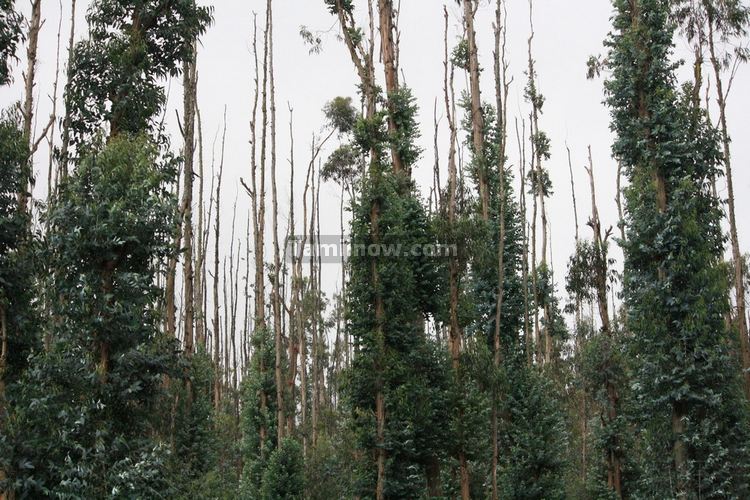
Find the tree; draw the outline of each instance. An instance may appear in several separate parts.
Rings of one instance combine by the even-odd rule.
[[[624,243],[625,259],[624,289],[628,313],[628,328],[632,330],[640,432],[647,446],[646,471],[641,484],[649,493],[683,498],[728,494],[740,496],[747,495],[747,413],[728,351],[729,333],[724,323],[726,284],[719,265],[723,243],[718,202],[709,191],[709,182],[722,162],[717,133],[707,122],[703,113],[690,105],[690,92],[681,97],[674,87],[674,65],[669,59],[672,47],[672,28],[668,20],[670,3],[664,0],[615,1],[614,31],[606,43],[609,48],[608,61],[612,74],[606,85],[607,101],[612,111],[612,129],[617,136],[613,150],[631,184],[625,189],[627,239]]]
[[[124,136],[97,147],[79,164],[75,174],[62,185],[58,198],[48,214],[50,228],[44,253],[52,271],[46,284],[52,315],[50,352],[36,354],[20,385],[14,422],[15,463],[21,464],[13,483],[22,495],[73,494],[95,496],[118,491],[139,497],[167,488],[164,470],[167,450],[153,434],[159,423],[154,417],[162,389],[163,374],[180,375],[174,369],[176,347],[163,340],[158,329],[160,313],[155,306],[161,290],[153,285],[159,267],[172,252],[168,237],[174,225],[175,201],[165,189],[175,172],[173,159],[162,155],[149,138]]]
[[[265,471],[262,479],[261,496],[262,500],[300,500],[304,498],[305,484],[303,455],[301,447],[297,441],[291,438],[285,438],[274,452],[270,456],[268,466]]]
[[[0,3],[0,85],[6,85],[10,83],[12,78],[11,73],[11,61],[16,59],[16,51],[17,45],[22,37],[22,22],[24,17],[14,9],[14,0],[3,0]]]
[[[682,0],[674,3],[674,15],[684,28],[687,36],[696,46],[697,51],[702,51],[707,47],[714,78],[719,116],[718,124],[721,140],[724,167],[727,181],[729,236],[734,269],[733,284],[735,292],[736,313],[732,317],[737,326],[746,396],[750,399],[750,340],[746,315],[746,288],[742,277],[745,270],[739,243],[736,218],[734,179],[730,144],[731,140],[727,120],[727,99],[730,92],[738,64],[748,59],[748,49],[742,46],[741,39],[747,35],[750,24],[750,8],[738,0],[721,1],[707,0],[693,3]],[[702,78],[701,74],[702,52],[696,62],[696,81],[693,91],[694,95],[700,96]],[[706,102],[707,109],[711,104]]]

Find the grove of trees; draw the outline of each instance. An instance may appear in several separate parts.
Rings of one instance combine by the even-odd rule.
[[[400,25],[401,2],[390,0],[315,0],[331,27],[303,26],[296,33],[275,32],[275,18],[294,6],[292,1],[248,1],[245,57],[250,60],[248,159],[236,190],[250,209],[228,196],[227,110],[202,107],[199,57],[222,1],[156,0],[0,1],[0,85],[18,87],[22,100],[3,103],[0,124],[0,500],[49,498],[384,499],[674,499],[750,498],[750,345],[747,304],[750,275],[736,200],[744,195],[733,154],[730,91],[749,54],[750,6],[743,0],[613,0],[604,52],[579,62],[580,78],[603,80],[604,96],[590,96],[608,110],[613,144],[577,145],[588,159],[583,170],[554,155],[545,104],[534,21],[546,14],[535,0],[450,0],[418,4],[442,13],[443,44],[431,49],[443,62],[433,110],[422,109],[399,52],[420,27]],[[308,140],[296,140],[294,105],[278,95],[276,66],[288,55],[273,45],[280,40],[304,45],[312,58],[335,43],[344,51],[339,64],[357,78],[349,93],[318,103],[323,117]],[[550,209],[553,198],[570,194],[573,208],[566,231],[575,248],[566,262],[554,262]],[[57,57],[50,118],[39,115],[39,46],[57,43]],[[69,15],[70,32],[39,36],[54,11]],[[524,54],[508,51],[508,26],[528,34]],[[320,219],[340,227],[333,261]],[[616,179],[615,200],[596,198],[603,179]],[[340,193],[335,212],[320,193],[326,185]],[[607,165],[595,165],[592,147],[612,150]],[[221,116],[222,126],[212,138],[202,117]],[[570,185],[553,185],[552,168],[569,172]],[[431,171],[431,186],[418,182],[417,168]],[[169,97],[173,86],[182,89],[177,110]],[[434,114],[434,129],[425,128],[419,115]],[[425,151],[423,138],[433,135],[434,152]],[[602,220],[606,202],[618,220]],[[477,33],[491,28],[492,46]],[[576,199],[581,178],[588,200]],[[178,134],[164,123],[174,113]],[[676,56],[678,43],[693,59]],[[86,27],[74,23],[84,8]]]

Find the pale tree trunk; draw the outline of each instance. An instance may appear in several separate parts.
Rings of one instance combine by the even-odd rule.
[[[226,107],[224,114],[220,161],[215,196],[215,205],[216,209],[215,220],[214,243],[213,289],[213,294],[212,298],[213,304],[213,360],[215,373],[214,380],[214,392],[213,397],[215,410],[219,410],[222,398],[221,390],[222,384],[222,377],[220,357],[220,316],[219,293],[219,274],[220,252],[219,248],[220,234],[220,228],[221,186],[223,174],[226,131]]]
[[[70,103],[65,101],[65,113],[62,125],[62,139],[59,163],[58,167],[59,171],[57,175],[58,182],[66,178],[68,174],[68,153],[70,138]],[[71,79],[71,68],[73,63],[74,51],[75,27],[76,0],[71,0],[70,32],[68,41],[68,45],[67,77],[67,87]]]
[[[312,398],[311,433],[313,447],[317,446],[320,406],[320,367],[321,363],[320,354],[319,308],[320,304],[319,297],[320,291],[318,278],[319,272],[318,262],[319,240],[319,232],[316,232],[316,222],[319,210],[320,176],[319,172],[313,175],[312,194],[312,207],[310,221],[310,231],[312,248],[309,265],[310,271],[310,289],[313,294],[314,307],[311,325],[311,355],[313,386]]]
[[[287,247],[291,261],[290,307],[288,313],[289,336],[288,347],[289,368],[287,378],[287,388],[289,397],[292,402],[296,402],[295,389],[296,380],[297,360],[299,352],[299,339],[296,326],[298,305],[298,297],[297,293],[299,281],[296,272],[296,246]],[[292,241],[296,243],[294,205],[294,175],[295,167],[293,115],[293,109],[289,105],[290,119],[289,123],[290,143],[290,178],[289,187],[290,197],[289,220],[289,239],[287,246]],[[295,412],[291,411],[287,418],[287,433],[292,436],[295,426]]]
[[[596,293],[602,332],[609,340],[611,349],[614,345],[614,333],[611,326],[609,316],[607,287],[608,267],[607,241],[611,233],[609,229],[603,237],[596,198],[594,175],[594,167],[590,145],[588,151],[589,165],[587,169],[590,181],[592,216],[588,224],[592,229],[594,238],[595,260],[594,278],[596,285]],[[607,450],[606,460],[607,464],[608,487],[613,491],[617,498],[622,498],[623,494],[622,483],[622,469],[621,458],[616,450],[619,446],[619,436],[613,434],[612,441]],[[619,397],[617,388],[607,375],[604,388],[607,395],[607,405],[604,417],[609,426],[614,425],[619,413]],[[605,364],[604,370],[608,373],[611,369],[611,356],[608,349],[606,359],[602,360]]]
[[[275,375],[277,410],[277,438],[279,448],[284,436],[285,425],[284,402],[284,388],[285,384],[282,371],[282,336],[281,299],[279,289],[279,278],[281,270],[280,252],[278,237],[278,200],[276,178],[276,112],[273,55],[273,34],[272,1],[267,0],[268,24],[269,68],[271,119],[271,171],[272,193],[273,240],[274,262],[274,271],[272,287],[272,300],[275,346]]]
[[[203,145],[202,122],[199,108],[196,102],[197,133],[198,137],[198,201],[197,242],[196,240],[197,253],[195,257],[195,283],[194,306],[196,325],[196,342],[198,350],[207,348],[206,343],[206,333],[205,328],[206,322],[204,302],[205,272],[205,251],[204,246],[205,242],[204,229],[204,164]]]
[[[716,53],[714,27],[714,21],[709,12],[708,17],[709,34],[708,41],[711,61],[714,72],[718,106],[719,110],[719,121],[722,143],[728,195],[728,209],[729,229],[734,271],[734,286],[736,294],[735,298],[737,310],[735,315],[740,344],[742,368],[746,396],[750,399],[750,341],[746,319],[746,296],[744,278],[744,263],[740,249],[736,219],[736,211],[730,142],[726,113],[726,94],[721,74],[722,68]]]
[[[227,370],[232,369],[231,386],[233,390],[235,418],[239,421],[239,393],[238,389],[237,350],[236,342],[237,332],[237,307],[238,303],[239,269],[240,256],[242,252],[241,240],[235,238],[237,204],[235,199],[233,210],[233,214],[231,231],[230,260],[230,298],[229,305],[227,309],[229,317],[229,326],[226,331],[229,336],[229,341],[226,345],[227,359],[231,354],[231,362],[227,360]],[[234,246],[235,240],[238,244],[236,261]]]
[[[507,101],[510,83],[507,77],[508,65],[506,61],[506,34],[507,12],[504,0],[497,0],[496,9],[496,17],[494,25],[495,46],[494,57],[494,70],[497,116],[497,128],[500,132],[500,140],[498,156],[498,168],[499,176],[498,199],[499,206],[498,213],[499,220],[497,257],[498,261],[498,275],[495,320],[495,328],[493,342],[493,362],[497,377],[499,373],[502,356],[501,349],[501,326],[505,276],[504,268],[505,260],[504,250],[505,244],[505,205],[506,201],[505,178],[505,164],[507,133]],[[497,477],[499,458],[498,405],[498,387],[493,387],[492,412],[492,423],[491,421],[493,449],[491,477],[492,475],[492,500],[498,500],[499,496]]]
[[[530,35],[528,41],[528,70],[532,108],[531,119],[531,137],[534,153],[533,157],[536,183],[535,190],[535,214],[537,210],[537,197],[538,199],[538,210],[541,217],[541,231],[542,235],[540,267],[547,272],[547,249],[548,227],[545,200],[546,195],[542,182],[544,175],[542,164],[543,153],[536,142],[540,132],[538,123],[539,119],[540,107],[537,96],[535,62],[532,53],[532,46],[535,35],[533,21],[533,0],[529,0],[529,11]],[[546,298],[543,309],[545,324],[542,341],[543,345],[542,359],[544,363],[549,363],[552,359],[552,340],[550,332],[551,312]]]
[[[487,170],[488,166],[484,157],[484,120],[481,103],[480,82],[480,72],[478,58],[478,51],[474,26],[474,17],[479,4],[474,0],[463,0],[464,20],[469,52],[469,67],[470,87],[471,109],[472,139],[476,164],[480,199],[482,220],[486,222],[489,220],[489,189],[487,177]]]
[[[308,166],[305,187],[303,194],[303,219],[302,223],[303,231],[303,240],[300,246],[296,262],[297,286],[296,298],[297,306],[297,326],[299,339],[300,359],[300,388],[301,424],[304,456],[307,456],[308,442],[307,411],[308,402],[307,397],[308,382],[307,377],[307,340],[305,324],[306,320],[303,307],[304,294],[307,293],[303,288],[303,274],[302,263],[303,251],[308,239],[307,227],[308,215],[307,195],[310,184],[315,158],[313,153],[313,157]]]
[[[534,326],[534,350],[537,363],[543,363],[544,359],[542,349],[543,345],[542,341],[539,317],[538,288],[537,245],[538,198],[535,187],[532,180],[533,193],[533,197],[531,229],[531,272]],[[529,172],[535,172],[535,145],[533,139],[533,125],[530,124],[531,130]]]
[[[34,104],[34,93],[39,32],[42,26],[41,17],[41,0],[31,0],[31,18],[28,24],[27,67],[24,77],[25,88],[22,115],[23,120],[22,127],[23,136],[32,149],[33,156],[33,144],[32,131]],[[33,180],[32,171],[32,160],[30,157],[25,167],[21,186],[21,190],[18,194],[19,211],[27,214],[30,210],[29,205]]]
[[[51,202],[58,181],[57,174],[57,170],[54,165],[55,155],[55,149],[54,145],[58,107],[58,96],[60,69],[60,52],[63,14],[62,7],[62,3],[60,0],[60,15],[58,23],[56,51],[55,74],[52,95],[52,111],[50,121],[49,137],[47,141],[49,150],[48,157],[47,202],[48,206]]]
[[[392,0],[378,0],[380,23],[381,55],[383,62],[385,73],[386,93],[388,97],[388,101],[389,113],[387,122],[389,133],[396,133],[397,127],[393,115],[394,110],[392,104],[390,96],[394,93],[398,91],[399,87],[397,70],[396,45],[394,39],[393,8]],[[404,169],[404,165],[398,151],[392,147],[391,150],[394,170],[401,173]]]
[[[519,175],[520,179],[519,200],[519,205],[521,217],[522,237],[523,247],[522,272],[524,311],[523,319],[524,331],[524,343],[527,365],[531,366],[533,362],[533,335],[531,331],[530,309],[528,289],[529,261],[529,251],[527,223],[526,190],[526,154],[525,131],[525,121],[522,121],[522,130],[519,132],[518,121],[516,118],[515,123],[516,136],[519,152]]]
[[[197,91],[196,56],[197,44],[193,42],[193,52],[188,60],[183,63],[183,77],[184,95],[183,99],[184,115],[184,147],[183,151],[184,161],[184,185],[182,203],[182,221],[185,247],[183,273],[184,289],[183,301],[185,310],[184,325],[185,353],[189,356],[193,355],[194,347],[194,282],[193,259],[193,218],[192,213],[195,143],[195,122]]]
[[[587,440],[588,428],[587,421],[588,409],[587,392],[581,389],[580,394],[581,401],[579,419],[581,423],[581,472],[582,481],[585,485],[587,478]],[[580,241],[579,234],[579,223],[575,185],[570,148],[566,145],[570,179],[573,208],[574,216],[576,252]],[[583,344],[584,338],[579,330],[582,323],[582,312],[583,304],[581,299],[576,295],[575,306],[575,325],[576,329],[575,348],[576,356],[581,356],[583,351]]]

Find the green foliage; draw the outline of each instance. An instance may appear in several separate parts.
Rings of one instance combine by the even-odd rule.
[[[352,98],[339,96],[328,102],[323,109],[325,115],[329,125],[341,134],[347,134],[352,130],[356,122],[358,113],[352,105]]]
[[[324,0],[325,5],[327,6],[330,13],[337,16],[340,8],[344,13],[351,15],[354,9],[354,5],[353,0]]]
[[[336,430],[335,434],[330,436],[320,435],[315,447],[310,450],[305,462],[306,475],[305,486],[305,492],[311,500],[327,500],[333,498],[351,498],[353,494],[354,463],[352,459],[354,455],[353,442],[352,438],[345,426],[346,414],[335,414],[342,424]]]
[[[269,456],[276,447],[277,435],[275,378],[272,368],[275,363],[275,348],[273,332],[266,328],[258,328],[254,330],[252,338],[253,354],[250,367],[242,382],[241,392],[242,408],[241,418],[242,448],[242,455],[245,465],[242,472],[241,487],[244,498],[259,498],[263,475],[268,463]]]
[[[452,65],[461,69],[465,71],[469,71],[469,47],[468,40],[462,38],[458,43],[453,49],[451,53],[451,61]]]
[[[565,485],[563,479],[565,464],[563,459],[566,442],[566,434],[562,411],[550,385],[545,375],[524,365],[522,361],[511,361],[506,367],[507,386],[502,401],[501,411],[504,415],[501,425],[500,444],[501,448],[500,489],[502,498],[523,499],[565,499]]]
[[[19,212],[17,195],[23,188],[23,183],[28,167],[28,143],[21,132],[20,112],[16,107],[0,115],[0,311],[5,317],[8,339],[8,355],[4,366],[0,366],[0,380],[16,380],[26,364],[26,358],[35,346],[36,314],[32,306],[34,295],[31,286],[35,261],[35,242],[29,229],[29,215]]]
[[[304,461],[300,444],[292,438],[286,438],[281,443],[280,447],[272,452],[262,478],[261,495],[261,500],[301,500],[305,497],[304,493],[305,489]]]
[[[76,173],[63,184],[46,217],[49,226],[44,257],[52,271],[45,283],[52,315],[46,334],[51,340],[50,351],[35,355],[19,386],[11,428],[14,441],[15,485],[22,495],[69,494],[76,498],[110,496],[147,497],[164,495],[172,490],[167,481],[168,450],[156,436],[164,373],[174,373],[177,345],[163,338],[158,329],[160,317],[156,304],[161,292],[154,284],[157,271],[172,251],[170,240],[175,201],[166,189],[166,183],[174,172],[173,161],[162,157],[151,141],[143,137],[121,137],[114,139],[83,160]]]
[[[121,132],[138,133],[148,129],[152,118],[158,114],[165,102],[165,94],[159,80],[178,74],[182,61],[187,59],[193,50],[193,40],[202,33],[211,22],[211,8],[197,7],[190,1],[168,2],[149,0],[96,0],[90,7],[87,18],[89,23],[89,39],[77,43],[71,62],[71,79],[66,90],[66,107],[70,110],[74,144],[81,147],[95,135],[104,122],[109,122],[111,135]]]
[[[0,0],[0,86],[5,85],[11,82],[11,76],[10,61],[16,59],[16,50],[18,42],[22,39],[22,26],[23,18],[21,14],[15,11],[14,0]]]
[[[664,0],[641,0],[637,13],[626,0],[615,1],[614,31],[607,43],[612,76],[606,86],[616,140],[613,151],[624,167],[631,184],[626,190],[628,236],[624,243],[625,261],[624,289],[629,313],[628,327],[633,333],[632,355],[636,365],[633,387],[639,411],[637,416],[643,452],[643,474],[638,486],[650,495],[674,496],[676,484],[683,483],[688,497],[746,497],[748,466],[747,405],[740,392],[736,363],[728,349],[733,342],[725,324],[727,284],[719,264],[723,249],[720,206],[709,190],[710,179],[716,175],[721,161],[716,132],[699,110],[693,109],[688,99],[677,95],[674,84],[674,64],[670,63],[672,27],[668,20],[671,3]],[[687,461],[684,477],[677,477],[672,460],[672,443],[679,438],[686,446]],[[679,436],[670,423],[677,414],[685,427]]]
[[[428,460],[443,449],[445,427],[440,424],[448,417],[445,413],[445,391],[448,373],[444,354],[439,354],[420,331],[423,315],[435,310],[434,293],[436,277],[431,257],[411,255],[408,251],[414,245],[431,244],[434,240],[421,205],[406,178],[390,173],[377,173],[364,181],[362,194],[354,207],[353,238],[354,251],[350,260],[351,282],[348,289],[350,310],[347,319],[357,350],[345,389],[358,445],[362,450],[372,450],[375,445],[375,395],[377,390],[383,391],[386,409],[385,447],[388,455],[386,494],[398,497],[413,497],[423,490],[423,469]],[[381,245],[403,248],[402,255],[376,257],[355,250],[360,246],[373,244],[370,208],[376,200],[379,208],[378,233]],[[359,489],[363,495],[374,491],[374,465],[369,458],[362,463]],[[373,306],[377,294],[381,294],[384,308],[382,323],[378,323]],[[377,268],[379,287],[372,287],[371,273],[373,264]]]

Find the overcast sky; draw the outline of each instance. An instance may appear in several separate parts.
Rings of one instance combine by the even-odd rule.
[[[558,283],[563,279],[565,264],[573,249],[574,231],[566,143],[571,147],[582,233],[586,237],[591,231],[583,226],[590,213],[588,184],[584,166],[588,144],[593,148],[600,213],[605,226],[616,225],[615,188],[616,166],[610,155],[609,111],[603,104],[602,81],[586,81],[585,61],[591,54],[600,54],[610,26],[611,4],[603,0],[534,0],[535,50],[540,91],[547,99],[539,124],[552,140],[552,159],[546,163],[554,185],[554,195],[547,205],[552,233],[552,252]],[[309,159],[309,138],[321,130],[323,104],[337,95],[356,97],[356,74],[343,43],[337,39],[338,25],[320,0],[274,0],[275,62],[280,196],[288,200],[289,116],[287,103],[294,108],[296,162],[300,171]],[[248,200],[238,180],[249,175],[249,127],[252,93],[252,67],[251,46],[253,11],[262,26],[265,0],[214,0],[214,23],[203,38],[199,56],[199,101],[203,119],[206,164],[210,166],[212,142],[219,129],[225,104],[228,118],[225,177],[223,194],[224,242],[228,245],[232,203],[238,198],[237,236],[244,235]],[[438,97],[438,116],[442,117],[443,53],[443,4],[449,6],[449,41],[453,46],[461,32],[461,10],[455,1],[403,0],[399,17],[402,82],[412,88],[419,104],[424,154],[413,175],[426,194],[432,183],[433,153],[433,105]],[[739,69],[729,103],[729,120],[732,136],[740,243],[746,251],[750,236],[749,208],[750,116],[748,112],[750,75],[746,66]],[[58,25],[62,11],[63,65],[72,0],[43,0],[43,15],[37,83],[38,111],[37,131],[42,129],[50,114]],[[527,0],[508,0],[508,57],[514,82],[510,90],[509,120],[528,116],[528,106],[522,96],[525,79],[527,40],[529,33]],[[485,69],[482,82],[483,99],[494,101],[492,65],[494,2],[483,0],[476,19],[480,63]],[[334,185],[324,185],[321,195],[321,233],[338,234],[339,189]],[[181,109],[181,78],[169,82],[170,100],[166,115],[174,147],[180,148],[174,109]],[[19,70],[26,65],[21,52],[14,85],[0,89],[0,107],[5,107],[22,98],[23,85]],[[310,56],[299,34],[301,24],[322,33],[323,51]],[[36,155],[37,197],[45,197],[47,164],[45,150]],[[77,39],[84,37],[86,0],[77,1]],[[440,141],[441,168],[446,172],[447,124],[442,119]],[[338,266],[324,268],[324,278],[330,292],[340,279]],[[515,168],[518,164],[517,143],[511,122],[508,152]],[[677,56],[687,56],[687,44],[681,38],[675,38]],[[355,1],[357,23],[366,22],[362,0]],[[296,174],[295,201],[300,201],[303,180]],[[457,92],[465,86],[465,76],[457,72]],[[286,218],[281,216],[280,233],[285,232]],[[720,182],[720,194],[726,195],[725,182]],[[18,1],[21,8],[28,9],[28,2]]]

